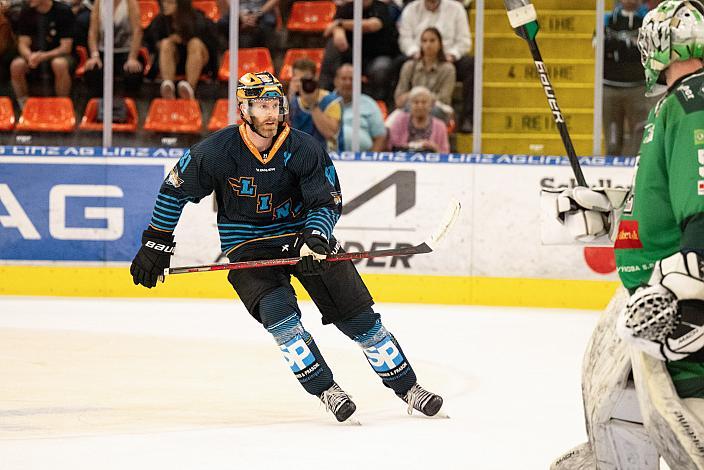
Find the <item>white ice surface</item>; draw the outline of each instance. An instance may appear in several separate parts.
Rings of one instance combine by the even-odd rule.
[[[163,341],[197,340],[196,346],[218,343],[235,352],[234,357],[195,357],[199,369],[248,362],[255,372],[235,379],[228,408],[231,417],[218,424],[163,419],[164,427],[141,428],[149,409],[139,408],[125,410],[135,424],[119,432],[93,432],[80,429],[81,416],[68,432],[56,431],[48,437],[29,436],[19,427],[7,426],[0,436],[0,470],[41,469],[64,470],[95,469],[368,469],[547,469],[553,459],[586,439],[581,402],[580,373],[582,354],[599,313],[582,311],[386,304],[376,305],[387,328],[397,336],[424,387],[443,395],[449,420],[407,416],[405,406],[374,376],[358,348],[332,326],[321,326],[313,304],[302,303],[303,321],[330,364],[340,385],[356,398],[361,426],[341,425],[319,407],[316,398],[306,395],[278,355],[272,339],[236,301],[73,299],[0,297],[0,342],[4,331],[25,335],[75,332],[123,341],[131,337],[158,338]],[[32,381],[18,371],[33,358],[8,353],[0,359],[0,370],[8,371],[0,379],[0,424],[10,416],[25,414],[37,423],[55,423],[52,409],[71,418],[71,409],[60,409],[59,399],[53,408],[30,409],[16,401],[3,403],[2,387],[41,387],[41,376]],[[261,394],[262,423],[231,414],[240,401],[245,402],[244,394]],[[166,386],[164,400],[194,393],[192,387]],[[198,385],[217,390],[219,383],[215,381]],[[204,402],[195,404],[195,408],[224,405]],[[125,366],[122,379],[129,381],[130,368]],[[76,407],[93,406],[89,402],[72,404]],[[217,408],[205,410],[217,415]]]

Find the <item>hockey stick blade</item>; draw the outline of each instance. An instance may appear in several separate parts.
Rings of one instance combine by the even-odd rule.
[[[450,230],[457,219],[461,210],[461,204],[459,200],[453,198],[448,206],[440,224],[436,230],[425,243],[432,250],[438,247],[437,246]]]
[[[409,246],[389,249],[335,254],[326,256],[326,261],[333,262],[392,256],[407,256],[430,253],[445,236],[452,226],[459,215],[461,206],[459,200],[452,200],[439,226],[427,241],[414,246]],[[165,268],[163,275],[158,277],[163,283],[166,275],[227,270],[247,269],[278,266],[293,265],[300,261],[302,257],[291,257],[274,259],[245,261],[192,266]]]

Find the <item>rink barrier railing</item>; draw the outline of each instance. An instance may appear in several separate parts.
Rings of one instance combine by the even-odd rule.
[[[569,166],[567,156],[545,155],[507,154],[452,153],[392,152],[330,152],[333,161],[393,163],[469,164],[484,164]],[[180,158],[186,148],[123,147],[80,147],[58,146],[16,146],[0,146],[0,157],[74,157],[78,158],[95,157],[152,158]],[[620,156],[580,156],[579,161],[581,166],[590,167],[634,167],[636,158]]]
[[[534,217],[533,208],[525,207],[544,180],[556,185],[571,184],[567,157],[493,154],[446,154],[399,152],[332,153],[349,203],[359,191],[393,173],[414,172],[414,207],[399,215],[392,207],[393,192],[385,192],[362,208],[344,216],[339,225],[344,240],[350,239],[369,249],[371,243],[382,241],[412,242],[430,227],[435,199],[441,198],[450,187],[466,198],[465,220],[456,226],[444,247],[432,255],[413,257],[411,269],[361,266],[360,271],[377,301],[396,302],[582,308],[603,309],[618,285],[615,274],[599,275],[586,268],[581,252],[548,249],[531,254],[537,242],[519,231],[536,225],[534,220],[520,221],[511,210]],[[185,150],[173,148],[119,147],[0,146],[0,189],[11,189],[32,220],[47,217],[48,201],[24,187],[34,185],[45,195],[57,185],[66,186],[105,173],[105,183],[121,187],[125,197],[104,200],[106,209],[118,201],[124,210],[124,236],[115,243],[118,249],[96,247],[96,242],[75,242],[53,239],[49,228],[35,222],[43,240],[21,240],[7,220],[7,211],[0,191],[0,295],[123,297],[175,297],[232,298],[236,295],[222,273],[191,274],[169,278],[169,282],[150,290],[133,285],[127,266],[139,244],[145,214],[150,214],[157,185]],[[603,175],[615,185],[627,184],[636,159],[628,157],[581,157],[580,162],[586,169],[589,181],[598,182]],[[493,249],[474,239],[483,238],[508,251],[514,239],[530,248],[518,268],[502,271],[493,268],[502,264],[489,258]],[[516,199],[502,204],[500,213],[509,210],[506,219],[488,218],[480,210],[494,201],[494,189],[505,188],[502,195]],[[371,235],[352,229],[371,218],[378,225],[414,228],[410,231]],[[69,212],[103,204],[72,202],[67,194],[65,227],[95,226],[80,218],[71,220]],[[508,235],[510,242],[486,233],[492,227]],[[196,263],[214,261],[210,253]],[[533,268],[536,258],[546,266]],[[146,191],[147,195],[129,194],[133,191]],[[299,286],[300,298],[308,298]],[[175,264],[195,264],[178,260]],[[497,253],[507,259],[513,255]],[[137,170],[142,180],[134,179]]]

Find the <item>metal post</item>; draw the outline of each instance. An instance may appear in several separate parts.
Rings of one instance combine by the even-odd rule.
[[[113,21],[114,13],[113,0],[101,0],[103,36],[104,40],[103,75],[103,147],[112,147],[113,94],[114,48],[114,25]]]
[[[476,0],[475,29],[474,60],[473,120],[473,130],[472,153],[481,153],[482,141],[482,117],[483,97],[482,93],[483,87],[483,57],[484,35],[484,14],[485,0]]]
[[[605,9],[604,0],[596,0],[596,35],[594,89],[593,128],[593,155],[601,155],[601,143],[603,123],[603,78],[604,42],[605,38],[604,27],[604,23]]]
[[[359,137],[360,121],[359,98],[361,94],[362,44],[362,6],[363,0],[354,0],[353,9],[353,20],[354,18],[352,51],[353,53],[353,79],[352,102],[353,120],[351,141],[352,151],[358,152],[360,148]]]
[[[239,114],[237,107],[236,89],[238,80],[238,61],[239,39],[239,18],[240,0],[230,0],[229,23],[229,67],[230,73],[228,83],[228,125],[236,122]]]

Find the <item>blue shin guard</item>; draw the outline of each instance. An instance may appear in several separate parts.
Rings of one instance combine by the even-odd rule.
[[[319,395],[333,384],[333,376],[312,337],[303,327],[300,321],[300,313],[292,293],[282,288],[275,290],[268,294],[260,301],[259,312],[263,325],[271,333],[295,376],[307,392],[314,395]]]
[[[379,314],[369,308],[352,318],[336,323],[337,328],[360,345],[369,363],[385,385],[393,390],[398,395],[405,395],[416,382],[416,376],[410,364],[407,360],[399,344],[391,333],[387,331],[381,322]]]

